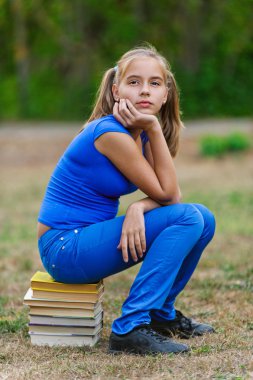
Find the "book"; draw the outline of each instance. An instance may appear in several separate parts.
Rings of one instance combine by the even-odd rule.
[[[82,293],[97,293],[99,289],[103,284],[102,280],[97,283],[89,284],[73,284],[61,283],[56,281],[46,272],[37,271],[33,276],[31,279],[31,289],[42,290],[63,292]]]
[[[23,303],[26,305],[31,306],[43,306],[54,307],[75,308],[82,308],[92,310],[96,309],[97,303],[91,303],[87,302],[75,301],[64,300],[64,301],[60,300],[56,300],[41,298],[34,298],[33,296],[33,292],[31,288],[29,288],[26,294],[25,294]]]
[[[41,325],[29,323],[29,331],[30,335],[35,333],[42,334],[59,334],[63,335],[67,334],[80,335],[85,335],[89,336],[96,335],[102,328],[102,322],[100,322],[97,326],[93,327],[81,326],[64,326],[50,325],[52,326],[46,325]]]
[[[37,315],[55,316],[74,317],[88,317],[90,318],[97,315],[98,313],[102,311],[102,307],[100,302],[94,310],[89,310],[81,308],[64,308],[56,307],[34,306],[30,306],[30,314]]]
[[[31,339],[31,343],[34,345],[45,346],[45,345],[52,346],[84,346],[84,345],[92,347],[96,344],[100,337],[100,333],[97,334],[93,336],[75,335],[71,334],[67,335],[57,335],[35,334],[30,334]]]
[[[33,289],[33,297],[36,298],[43,298],[49,300],[49,299],[56,300],[69,301],[73,301],[86,302],[95,303],[101,299],[103,295],[103,287],[104,286],[100,287],[98,293],[81,293],[61,292],[63,291],[58,292],[50,290],[51,291]]]
[[[30,314],[29,315],[29,320],[31,324],[51,325],[64,326],[81,326],[94,327],[98,324],[103,320],[103,311],[102,311],[95,316],[89,318],[85,317],[80,318],[72,317],[47,316],[34,315]]]

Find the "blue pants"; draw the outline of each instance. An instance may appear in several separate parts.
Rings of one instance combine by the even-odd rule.
[[[45,268],[56,281],[68,283],[87,283],[96,282],[101,279],[124,270],[143,261],[139,271],[133,283],[128,296],[122,307],[122,316],[113,322],[112,331],[118,334],[123,334],[129,332],[136,326],[143,323],[150,323],[151,318],[159,320],[169,320],[175,318],[174,302],[177,296],[183,289],[189,280],[197,265],[203,251],[213,236],[215,228],[215,221],[213,215],[206,207],[196,204],[177,204],[158,208],[145,213],[146,251],[143,258],[134,263],[129,252],[129,263],[124,263],[121,251],[117,249],[121,234],[124,215],[86,227],[73,230],[58,230],[52,229],[46,232],[39,240],[39,248],[42,261]]]

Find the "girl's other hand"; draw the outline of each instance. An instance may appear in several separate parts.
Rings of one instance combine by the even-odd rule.
[[[119,102],[115,102],[113,109],[113,115],[121,124],[130,129],[139,128],[146,131],[151,128],[157,127],[157,124],[161,128],[157,118],[155,115],[146,114],[142,113],[136,109],[129,99],[120,99]]]
[[[142,258],[144,253],[146,250],[145,224],[144,219],[144,214],[141,208],[137,204],[133,204],[128,207],[123,224],[120,242],[117,248],[122,250],[122,254],[124,262],[128,262],[129,257],[128,256],[128,248],[129,248],[132,258],[136,263],[138,261],[138,257]]]

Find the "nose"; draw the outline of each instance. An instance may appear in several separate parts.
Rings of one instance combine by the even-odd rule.
[[[144,82],[141,88],[141,92],[140,90],[141,95],[149,95],[150,93],[150,91],[148,83],[145,82],[145,84]]]

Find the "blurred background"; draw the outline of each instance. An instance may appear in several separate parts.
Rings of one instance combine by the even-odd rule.
[[[190,0],[186,1],[170,0],[87,0],[0,0],[0,119],[5,120],[84,120],[90,112],[97,87],[105,70],[113,66],[119,57],[127,50],[145,41],[152,44],[169,59],[181,91],[181,102],[184,119],[194,119],[202,117],[251,116],[253,112],[252,101],[253,75],[252,65],[253,57],[253,0]]]

